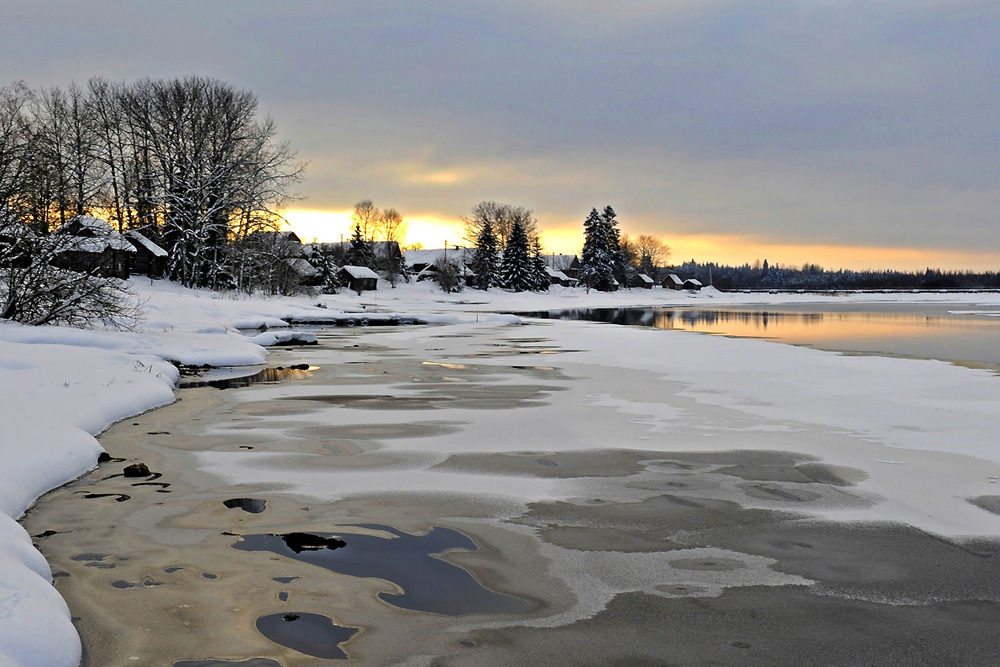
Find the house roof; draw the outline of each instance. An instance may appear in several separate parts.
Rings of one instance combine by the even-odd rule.
[[[316,268],[311,265],[308,261],[302,258],[288,258],[284,260],[300,277],[313,277],[319,274]]]
[[[366,267],[348,265],[344,265],[341,270],[346,271],[352,278],[357,278],[378,279],[378,275],[372,270]]]
[[[641,273],[634,276],[639,280],[645,283],[653,284],[656,282],[646,274]]]
[[[684,281],[675,274],[671,272],[667,277],[664,282],[670,282],[674,284],[679,286],[684,284]]]
[[[60,232],[66,235],[69,240],[69,246],[65,250],[100,253],[108,248],[130,252],[136,252],[135,247],[121,234],[113,229],[107,221],[95,217],[80,215],[71,219],[61,228]],[[86,235],[80,234],[70,234],[64,231],[70,229],[88,233]]]
[[[65,246],[60,248],[57,252],[68,252],[72,251],[94,253],[101,253],[109,248],[134,253],[136,251],[135,247],[116,231],[117,238],[105,237],[88,237],[69,235],[62,235],[66,240]]]
[[[689,284],[701,287],[703,285],[700,281],[694,278],[691,278],[684,281],[684,284]]]
[[[263,238],[276,238],[284,240],[293,241],[298,244],[303,244],[300,238],[294,231],[274,231],[269,230],[265,231],[252,232],[251,236],[259,236]]]
[[[573,263],[578,260],[578,255],[556,254],[551,254],[542,256],[550,267],[559,270],[563,270],[571,268]]]
[[[101,235],[115,231],[107,221],[96,217],[83,215],[79,215],[70,219],[67,224],[76,224],[83,228],[91,231],[96,235]]]
[[[550,267],[546,267],[546,272],[551,278],[555,278],[562,281],[569,281],[571,280],[566,274],[559,270]]]
[[[408,266],[425,265],[430,265],[435,263],[438,259],[443,257],[447,254],[450,258],[459,257],[465,262],[467,254],[470,250],[466,248],[449,248],[447,249],[433,249],[415,250],[407,251],[404,256],[405,261]]]
[[[135,244],[139,244],[154,256],[159,257],[168,257],[168,252],[136,230],[129,230],[124,233],[124,236]]]

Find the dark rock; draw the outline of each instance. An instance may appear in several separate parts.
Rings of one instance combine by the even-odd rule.
[[[309,364],[308,364],[302,363],[304,364],[299,364],[293,365],[289,367],[291,370],[309,370]]]
[[[101,452],[97,458],[98,463],[106,463],[112,461],[111,455],[106,452]]]
[[[301,617],[297,614],[291,613],[283,615],[283,619],[284,621],[289,622],[294,621],[299,619]]]
[[[147,465],[143,463],[136,463],[125,467],[123,473],[125,477],[146,477],[152,474]]]

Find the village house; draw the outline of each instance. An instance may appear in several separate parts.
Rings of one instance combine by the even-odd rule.
[[[402,262],[404,257],[397,241],[371,241],[372,250],[377,262],[381,264]],[[342,261],[346,257],[352,246],[352,241],[323,243],[315,242],[304,246],[307,255],[314,251],[332,255]]]
[[[466,282],[475,275],[470,266],[475,255],[475,249],[459,247],[451,248],[413,250],[405,252],[404,259],[412,277],[417,281],[433,278],[437,271],[434,265],[439,261],[449,260],[458,267],[460,276],[463,282]]]
[[[91,273],[104,277],[129,278],[131,260],[136,253],[135,247],[120,233],[113,229],[106,220],[90,216],[74,216],[55,233],[65,237],[66,241],[56,258],[55,264],[65,269]]]
[[[633,287],[646,289],[650,289],[655,285],[655,281],[645,273],[639,273],[631,277],[628,282],[629,287]]]
[[[680,290],[684,289],[684,281],[680,277],[673,273],[670,273],[662,282],[662,287],[675,290]]]
[[[566,275],[563,271],[546,266],[546,272],[549,277],[550,285],[557,285],[567,287],[572,287],[578,285],[579,281]]]
[[[164,278],[167,273],[168,252],[137,230],[127,230],[123,235],[126,239],[135,249],[135,253],[132,257],[130,269],[130,274],[144,275],[154,278]]]
[[[548,267],[554,270],[562,273],[570,279],[579,282],[580,262],[578,255],[554,254],[543,256]]]
[[[359,294],[364,291],[376,290],[379,277],[374,271],[366,267],[352,266],[348,265],[341,267],[339,275],[341,282],[351,290]]]

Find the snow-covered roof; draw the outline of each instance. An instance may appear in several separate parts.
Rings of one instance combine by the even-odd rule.
[[[550,267],[546,267],[546,272],[551,278],[555,278],[562,281],[569,281],[571,280],[566,274],[559,270]]]
[[[366,267],[346,265],[341,268],[354,278],[359,278],[378,279],[378,275],[372,270]]]
[[[88,237],[65,235],[66,242],[64,246],[59,249],[59,252],[65,252],[74,251],[78,252],[101,253],[109,248],[133,253],[137,251],[134,246],[130,243],[120,234],[114,231],[115,237]]]
[[[164,257],[168,256],[168,252],[136,230],[127,230],[124,234],[128,239],[143,246],[147,250],[154,256],[159,257]]]
[[[645,283],[649,284],[653,284],[656,282],[646,274],[641,273],[636,276],[636,278]]]
[[[703,285],[700,281],[694,278],[691,278],[684,281],[684,284],[688,284],[700,287]]]
[[[577,255],[557,254],[543,255],[549,266],[555,269],[562,270],[571,268],[573,262],[577,260]]]
[[[446,256],[450,259],[459,259],[465,261],[466,253],[470,250],[466,248],[451,248],[445,249],[433,249],[415,250],[407,251],[404,255],[404,260],[408,266],[414,266],[423,264],[428,265],[434,264],[438,259]]]
[[[68,222],[77,224],[82,227],[90,230],[96,234],[102,235],[115,231],[108,222],[100,218],[90,216],[80,215],[73,218]]]
[[[300,276],[305,277],[315,277],[318,273],[317,269],[311,265],[308,261],[302,258],[288,258],[284,261]]]
[[[680,286],[684,284],[684,281],[675,274],[673,272],[667,276],[666,281],[669,281],[675,285]]]
[[[94,252],[99,253],[108,248],[129,252],[136,252],[135,247],[121,234],[112,228],[108,222],[102,219],[91,216],[80,215],[70,219],[62,229],[77,229],[90,232],[88,236],[66,234],[70,241],[72,247],[65,249],[86,252]]]

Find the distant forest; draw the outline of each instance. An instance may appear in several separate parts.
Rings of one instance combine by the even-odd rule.
[[[767,261],[735,267],[710,263],[699,264],[693,260],[667,269],[682,278],[695,278],[707,285],[711,283],[720,290],[808,290],[812,291],[843,290],[947,290],[1000,289],[1000,273],[992,271],[979,273],[935,270],[929,268],[922,272],[906,272],[889,270],[879,271],[826,270],[817,265],[808,264],[800,268],[769,266]]]

